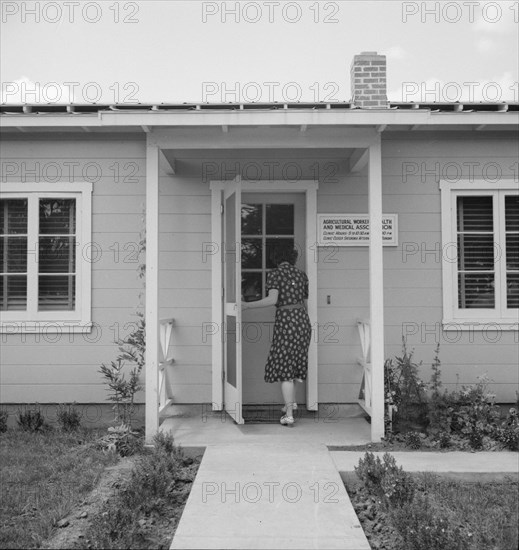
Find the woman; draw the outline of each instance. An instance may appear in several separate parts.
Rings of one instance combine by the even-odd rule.
[[[273,338],[265,369],[265,383],[281,382],[281,390],[285,405],[282,410],[285,414],[280,419],[280,424],[291,427],[294,425],[293,411],[297,408],[295,380],[301,382],[306,379],[308,367],[308,351],[311,335],[311,325],[304,302],[308,297],[308,279],[306,274],[295,267],[298,253],[291,246],[280,246],[275,248],[272,257],[273,262],[277,267],[268,274],[266,287],[267,298],[252,302],[243,302],[243,309],[251,309],[276,305],[276,311]]]

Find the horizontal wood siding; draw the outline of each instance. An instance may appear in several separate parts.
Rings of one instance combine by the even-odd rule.
[[[137,275],[139,242],[145,203],[145,142],[123,141],[38,141],[3,142],[2,164],[13,163],[19,172],[8,178],[9,182],[39,181],[43,189],[46,182],[88,181],[89,177],[93,182],[92,209],[92,241],[97,257],[92,263],[92,320],[97,326],[91,334],[1,335],[2,342],[0,356],[1,401],[7,403],[37,402],[42,403],[64,402],[99,403],[106,401],[107,392],[98,370],[101,363],[107,363],[116,358],[118,351],[116,339],[127,336],[132,329],[143,286]],[[61,170],[61,177],[56,180],[57,170]]]
[[[192,174],[183,169],[179,175],[171,176],[166,173],[167,165],[162,163],[159,183],[161,196],[159,204],[159,247],[160,251],[159,294],[160,314],[161,318],[173,317],[175,321],[169,353],[174,359],[174,363],[167,366],[167,379],[175,403],[211,403],[212,368],[211,357],[211,256],[203,256],[203,251],[211,241],[211,196],[209,184],[200,182],[200,172]],[[183,161],[180,157],[176,162],[182,167]]]
[[[422,376],[428,381],[435,346],[439,341],[444,385],[449,388],[472,383],[485,371],[494,382],[493,389],[501,402],[513,402],[518,384],[518,332],[443,332],[441,325],[442,314],[441,217],[438,178],[459,167],[462,178],[481,177],[485,166],[489,176],[494,162],[500,165],[503,177],[512,177],[517,148],[512,140],[491,140],[467,136],[460,140],[447,133],[430,138],[415,131],[412,135],[391,133],[383,138],[383,211],[399,215],[399,246],[384,248],[385,357],[399,355],[403,335],[418,361],[423,360]],[[95,335],[63,335],[55,342],[52,335],[4,335],[1,350],[2,402],[104,402],[107,393],[97,370],[100,364],[116,358],[115,335],[126,336],[131,328],[142,287],[136,271],[140,261],[134,256],[140,239],[145,201],[145,144],[137,142],[48,142],[4,143],[4,161],[29,164],[80,162],[80,169],[90,162],[101,168],[101,176],[94,182],[92,239],[102,253],[92,267],[92,316],[100,331]],[[166,369],[171,390],[176,403],[211,402],[211,258],[202,254],[211,239],[211,199],[208,181],[203,181],[200,166],[201,153],[183,151],[177,160],[177,175],[170,175],[169,166],[161,159],[160,173],[159,258],[160,318],[175,318],[170,353],[176,361]],[[362,354],[355,320],[369,317],[368,247],[320,248],[318,254],[318,319],[313,332],[319,348],[319,402],[326,403],[357,401],[362,371],[356,360]],[[348,174],[347,163],[335,153],[321,156],[321,162],[334,162],[339,169],[336,177],[322,177],[318,193],[318,212],[368,212],[367,174]],[[304,177],[311,178],[314,160],[277,153],[271,157],[283,162],[304,163]],[[225,156],[209,152],[222,170],[233,164]],[[236,153],[241,163],[263,158],[262,154],[245,156],[243,152]],[[114,162],[119,162],[120,181],[114,181]],[[136,181],[121,181],[131,172]],[[8,181],[21,181],[19,173]],[[65,172],[61,180],[68,181]]]
[[[485,373],[494,381],[492,388],[500,402],[513,402],[518,385],[519,341],[517,332],[508,331],[497,335],[494,331],[455,332],[442,330],[442,269],[439,177],[467,179],[494,179],[496,162],[504,179],[517,174],[517,147],[512,140],[492,141],[464,136],[463,141],[445,134],[422,140],[416,131],[411,138],[401,137],[394,133],[383,139],[382,155],[383,187],[383,212],[399,214],[399,246],[384,249],[385,357],[400,355],[402,336],[407,336],[408,349],[414,349],[415,360],[424,362],[421,372],[424,379],[429,381],[435,345],[439,342],[443,382],[449,389],[476,382],[477,377]],[[320,249],[318,284],[319,323],[340,342],[319,341],[319,397],[322,402],[351,402],[357,399],[362,372],[356,362],[361,353],[355,319],[369,317],[368,299],[369,293],[368,248]],[[368,212],[367,175],[363,174],[359,181],[359,176],[345,175],[335,183],[321,182],[318,195],[318,212]],[[331,304],[327,306],[326,297],[331,297]]]

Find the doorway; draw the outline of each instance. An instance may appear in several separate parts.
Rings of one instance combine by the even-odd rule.
[[[274,308],[245,310],[242,322],[241,300],[258,300],[266,294],[266,276],[273,266],[270,260],[270,252],[277,242],[285,240],[293,243],[300,253],[297,265],[307,273],[309,281],[308,313],[313,327],[317,326],[317,300],[316,219],[318,182],[310,180],[291,182],[273,180],[259,182],[243,181],[238,177],[232,181],[211,181],[211,242],[206,244],[212,267],[212,321],[210,325],[213,336],[211,340],[212,354],[212,390],[213,410],[224,410],[239,424],[243,423],[242,408],[244,403],[259,405],[279,404],[281,400],[278,384],[268,384],[263,381],[264,368],[273,332]],[[309,349],[308,373],[306,384],[298,388],[297,401],[308,410],[318,411],[317,341],[313,337]]]
[[[279,193],[275,194],[255,193],[243,193],[241,208],[241,265],[242,299],[246,301],[255,301],[267,296],[266,282],[268,274],[274,267],[271,260],[272,251],[280,244],[287,244],[297,249],[299,254],[296,266],[304,270],[306,265],[305,222],[305,198],[303,193]],[[243,405],[263,405],[280,404],[282,400],[279,385],[264,382],[264,369],[273,335],[275,306],[248,310],[243,311],[242,325]],[[298,403],[303,404],[306,400],[306,382],[298,385]]]

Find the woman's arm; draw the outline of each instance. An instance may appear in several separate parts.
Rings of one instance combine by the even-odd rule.
[[[242,309],[250,309],[266,307],[275,305],[277,303],[279,292],[277,289],[270,289],[267,297],[260,300],[249,302],[242,302]]]

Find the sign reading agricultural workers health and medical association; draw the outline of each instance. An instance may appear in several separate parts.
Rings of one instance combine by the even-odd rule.
[[[370,223],[368,214],[317,214],[318,232],[318,244],[321,246],[331,245],[338,246],[369,246],[369,241]],[[398,246],[398,214],[383,214],[382,221],[382,235],[383,245],[388,246]]]

